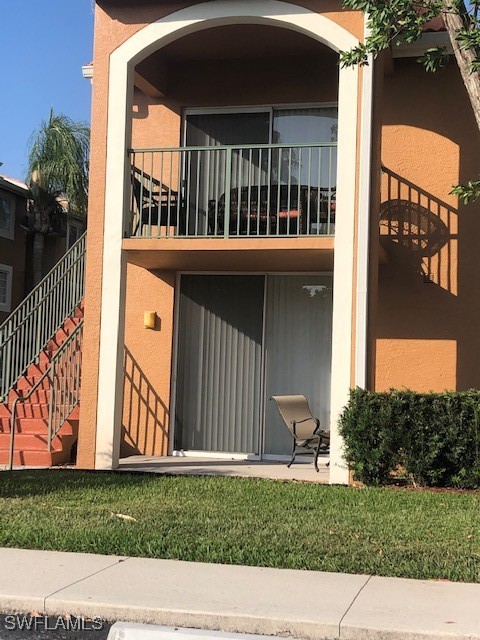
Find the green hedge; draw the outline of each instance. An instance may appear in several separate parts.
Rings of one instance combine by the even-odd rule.
[[[394,475],[404,475],[409,481],[425,486],[476,488],[480,486],[480,391],[433,393],[417,393],[409,390],[378,393],[356,388],[351,390],[349,402],[340,419],[340,430],[345,442],[345,453],[356,479],[367,484],[383,484],[391,482]]]

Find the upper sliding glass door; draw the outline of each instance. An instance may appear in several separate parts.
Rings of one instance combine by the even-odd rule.
[[[323,149],[319,147],[309,148],[296,147],[292,149],[285,149],[282,153],[278,169],[280,184],[290,184],[293,189],[302,185],[308,185],[309,191],[313,189],[318,190],[318,197],[331,203],[335,198],[337,157],[336,145]],[[274,109],[273,113],[272,134],[272,142],[278,144],[290,144],[294,145],[311,144],[328,144],[337,142],[338,123],[338,111],[337,106],[299,109]]]
[[[272,143],[289,143],[293,144],[302,143],[328,143],[337,141],[338,121],[338,110],[336,106],[330,107],[295,108],[283,109],[273,109],[273,116]]]
[[[185,207],[187,235],[272,235],[292,235],[320,232],[319,226],[328,213],[328,228],[323,232],[330,233],[330,213],[334,208],[336,177],[337,107],[316,107],[312,108],[266,109],[236,113],[202,113],[188,114],[185,121],[185,141],[187,148],[183,162],[183,200]]]
[[[186,146],[203,146],[207,147],[229,145],[268,144],[270,140],[270,111],[263,111],[259,112],[191,114],[186,116]]]
[[[186,146],[205,146],[238,145],[278,143],[292,144],[303,143],[329,143],[337,141],[338,119],[338,110],[336,106],[326,107],[294,108],[270,108],[256,112],[187,114],[186,119]]]
[[[250,153],[238,149],[231,155],[231,167],[227,167],[227,152],[222,150],[216,151],[204,150],[187,155],[185,171],[186,175],[186,200],[189,204],[188,209],[188,231],[190,235],[206,234],[208,227],[208,214],[209,204],[213,202],[217,210],[226,189],[226,173],[228,170],[231,176],[245,176],[254,174],[256,179],[262,180],[261,154],[256,150]],[[268,144],[270,140],[270,111],[263,112],[194,114],[186,116],[186,146],[214,148],[218,146]],[[209,230],[216,236],[216,228]]]

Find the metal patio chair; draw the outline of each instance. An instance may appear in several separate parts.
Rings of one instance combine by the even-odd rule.
[[[282,396],[272,396],[270,399],[275,401],[279,412],[286,425],[293,437],[292,458],[287,466],[289,469],[295,460],[297,453],[297,448],[309,449],[309,452],[299,452],[299,456],[309,453],[314,453],[314,465],[317,472],[319,471],[318,464],[318,458],[321,451],[325,452],[329,452],[330,436],[330,430],[325,430],[320,428],[320,420],[312,415],[308,402],[305,396],[301,395],[286,395]]]
[[[170,226],[179,228],[179,235],[186,235],[185,207],[179,200],[178,192],[134,168],[132,176],[132,192],[137,218],[136,225],[132,235],[135,237],[143,235],[143,226]]]

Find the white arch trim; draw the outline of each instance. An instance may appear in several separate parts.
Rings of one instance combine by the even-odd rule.
[[[212,0],[185,8],[148,25],[131,37],[112,53],[111,59],[118,57],[124,61],[136,64],[156,50],[179,38],[199,30],[212,27],[236,24],[268,24],[274,26],[287,28],[309,36],[337,51],[349,49],[359,43],[353,35],[338,24],[323,15],[289,3],[277,0]]]
[[[125,262],[122,254],[123,214],[128,182],[126,152],[130,140],[131,102],[133,90],[132,77],[134,66],[149,54],[190,33],[214,26],[237,24],[266,24],[290,29],[311,37],[337,51],[348,49],[358,44],[358,40],[341,26],[324,16],[302,7],[278,0],[211,0],[170,14],[142,28],[119,47],[110,55],[105,210],[103,258],[96,447],[95,468],[114,468],[118,463],[122,415]],[[339,79],[339,99],[337,205],[334,270],[334,294],[332,352],[332,393],[331,397],[332,437],[330,474],[332,483],[348,483],[348,473],[342,459],[342,443],[336,428],[336,421],[347,399],[351,380],[353,291],[354,287],[354,228],[358,86],[358,68],[340,68]]]

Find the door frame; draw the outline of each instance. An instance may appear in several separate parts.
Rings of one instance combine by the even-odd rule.
[[[269,113],[269,140],[268,144],[272,144],[273,128],[273,115],[275,110],[289,109],[296,110],[322,108],[331,108],[336,107],[337,111],[337,120],[338,118],[338,101],[331,101],[329,102],[297,103],[277,103],[269,105],[264,104],[260,105],[216,107],[191,107],[182,109],[180,138],[182,147],[186,147],[187,125],[187,116],[192,115],[239,114],[246,113]]]
[[[182,147],[187,147],[187,117],[190,115],[205,115],[228,114],[234,115],[238,114],[259,113],[269,113],[269,123],[268,144],[270,144],[272,139],[273,117],[273,107],[271,106],[262,105],[262,106],[228,107],[224,107],[198,108],[194,107],[190,108],[184,108],[182,113],[180,138]]]
[[[168,455],[178,457],[194,457],[258,461],[262,460],[275,461],[289,461],[291,456],[284,454],[264,454],[265,443],[266,399],[265,395],[266,371],[266,325],[268,276],[331,276],[333,285],[334,271],[301,271],[297,272],[269,271],[184,271],[176,271],[174,296],[173,333],[173,341],[171,365],[170,402],[170,425],[168,437]],[[262,339],[260,409],[260,416],[258,454],[233,452],[183,451],[174,450],[177,389],[177,376],[179,337],[179,322],[181,286],[181,275],[210,276],[220,276],[224,275],[239,276],[264,276],[264,291],[262,315]]]

